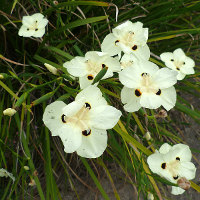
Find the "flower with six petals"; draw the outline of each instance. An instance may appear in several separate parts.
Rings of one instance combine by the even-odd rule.
[[[78,155],[88,158],[95,158],[101,156],[106,148],[107,144],[107,133],[106,129],[112,129],[118,121],[122,112],[113,107],[108,105],[106,101],[102,96],[101,91],[95,86],[92,85],[81,91],[76,97],[75,101],[67,105],[61,101],[57,101],[47,106],[44,113],[43,118],[44,124],[48,127],[51,132],[53,136],[59,136],[63,143],[65,152],[70,153],[76,151]]]
[[[173,53],[169,52],[162,53],[160,56],[162,61],[166,63],[164,64],[169,68],[178,72],[177,79],[180,80],[184,79],[184,77],[188,74],[193,74],[195,73],[193,67],[194,69],[195,63],[191,58],[187,57],[181,48],[177,48]]]
[[[102,52],[94,51],[90,51],[85,54],[85,57],[82,57],[78,56],[74,58],[70,61],[69,62],[65,62],[63,66],[67,69],[70,74],[76,77],[79,77],[80,86],[82,89],[87,87],[87,86],[91,85],[95,77],[103,68],[107,67],[108,69],[106,73],[103,77],[103,79],[105,79],[113,76],[113,72],[119,72],[121,67],[119,62],[117,58],[113,58],[111,57],[107,54]]]
[[[150,55],[150,51],[149,48],[146,43],[147,43],[148,35],[148,28],[143,28],[143,24],[140,22],[133,23],[130,21],[125,21],[127,22],[123,23],[112,30],[112,33],[108,34],[104,39],[102,43],[101,48],[103,52],[106,52],[112,56],[117,55],[119,55],[120,58],[122,50],[125,54],[133,54],[140,59],[149,60]]]
[[[196,169],[195,165],[191,162],[192,155],[188,145],[182,144],[177,144],[173,146],[170,145],[166,143],[165,143],[160,147],[159,151],[157,151],[148,157],[147,162],[152,172],[157,174],[171,182],[177,184],[180,178],[185,178],[188,180],[194,179],[195,177]],[[179,187],[173,186],[172,187],[172,194],[176,195],[181,194],[185,191],[185,190]]]
[[[136,62],[131,66],[125,69],[119,73],[119,78],[120,82],[124,85],[124,87],[121,92],[121,100],[124,105],[124,109],[129,112],[133,112],[138,111],[142,107],[152,109],[156,109],[162,105],[166,110],[169,110],[175,106],[176,98],[176,92],[173,86],[177,81],[176,77],[178,73],[170,69],[166,68],[159,69],[157,65],[149,61],[142,60],[137,62]]]
[[[37,37],[42,37],[45,33],[45,28],[48,23],[48,20],[40,13],[36,13],[30,16],[23,16],[22,20],[22,24],[23,24],[20,29],[18,33],[19,36],[28,37],[32,37],[30,36]]]

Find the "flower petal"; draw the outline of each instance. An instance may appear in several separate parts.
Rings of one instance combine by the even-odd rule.
[[[186,74],[185,74],[180,71],[179,71],[177,76],[177,80],[183,80],[185,78]]]
[[[179,187],[173,186],[172,185],[172,189],[171,193],[174,195],[179,195],[184,193],[185,191],[185,190]]]
[[[84,99],[83,101],[87,102],[91,105],[91,109],[95,108],[95,107],[103,105],[107,105],[107,104],[106,100],[102,97],[102,94],[99,88],[93,85],[92,85],[90,86],[89,86],[83,90],[79,93],[77,95],[75,99],[75,101],[79,101],[81,98],[81,100]]]
[[[101,130],[93,128],[92,127],[91,134],[88,136],[82,136],[82,142],[81,146],[77,149],[77,154],[82,157],[89,158],[96,158],[102,155],[105,150],[107,146],[107,134],[106,130]]]
[[[109,54],[110,56],[119,55],[121,54],[121,48],[117,46],[117,42],[116,44],[117,38],[112,34],[114,33],[111,33],[107,35],[104,39],[101,45],[101,48],[102,52],[105,52]]]
[[[71,153],[77,150],[80,146],[82,142],[82,137],[81,130],[79,128],[69,125],[71,124],[66,124],[66,125],[62,127],[58,130],[59,134],[60,137],[63,143],[64,147],[64,151],[67,153]]]
[[[191,162],[181,162],[179,170],[179,175],[180,177],[184,177],[188,180],[194,179],[196,174],[196,169],[195,165]]]
[[[160,153],[165,154],[169,152],[169,150],[173,147],[167,143],[165,143],[160,147],[159,151]]]
[[[99,106],[94,108],[93,111],[91,108],[90,117],[90,123],[91,127],[93,127],[99,129],[110,129],[114,127],[118,121],[122,114],[121,111],[120,111],[115,108],[111,106],[107,106],[107,105],[105,106]]]
[[[67,105],[64,102],[60,101],[55,101],[46,107],[43,116],[43,121],[44,123],[49,129],[52,133],[53,136],[58,135],[56,130],[63,126],[63,121],[62,123],[61,117],[63,112],[62,109]]]
[[[173,53],[175,59],[178,60],[185,60],[186,55],[185,55],[184,51],[180,48],[176,49]]]
[[[162,89],[161,92],[160,96],[162,100],[162,103],[161,103],[164,108],[168,111],[174,107],[176,102],[176,96],[177,96],[175,88],[173,86],[171,87],[166,89]]]
[[[26,25],[26,28],[30,27],[34,22],[34,18],[31,16],[23,16],[22,21],[22,23],[25,27]]]
[[[86,76],[80,77],[79,78],[80,88],[83,89],[84,89],[91,85],[94,79],[94,78],[91,80],[89,80],[87,74]]]
[[[152,78],[153,78],[155,83],[159,86],[160,89],[163,89],[168,88],[172,86],[177,82],[177,77],[176,79],[177,73],[178,72],[169,69],[167,68],[161,68],[163,69],[159,69]]]
[[[153,93],[142,93],[140,100],[140,102],[141,106],[147,108],[151,109],[155,109],[161,106],[162,101],[160,97],[160,96],[157,95]]]
[[[133,112],[137,111],[141,108],[140,101],[140,97],[138,97],[136,96],[134,90],[135,92],[135,90],[131,88],[132,89],[125,87],[124,86],[121,92],[121,100],[124,105],[124,109],[128,112]]]
[[[45,28],[41,28],[41,29],[36,30],[38,31],[34,31],[33,37],[42,37],[45,33]]]
[[[78,56],[74,58],[70,61],[64,63],[63,65],[67,70],[70,74],[76,77],[81,77],[85,76],[88,72],[87,70],[87,66],[85,62],[86,62],[86,58]]]
[[[33,36],[33,35],[35,31],[30,29],[27,30],[27,27],[23,25],[22,25],[20,29],[19,30],[18,35],[21,36],[25,37],[29,37]]]

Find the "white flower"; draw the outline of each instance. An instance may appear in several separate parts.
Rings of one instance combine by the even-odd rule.
[[[183,177],[187,179],[188,180],[194,179],[195,177],[196,169],[195,165],[191,162],[192,155],[188,145],[182,144],[177,144],[173,146],[168,145],[170,144],[165,143],[160,147],[159,151],[157,151],[148,157],[147,162],[152,172],[157,174],[171,182],[177,184],[178,180],[182,178]],[[172,187],[172,194],[176,195],[181,194],[185,191],[185,190],[179,187],[173,186]]]
[[[162,61],[164,61],[167,67],[177,71],[178,72],[177,79],[180,80],[184,79],[184,77],[188,74],[193,74],[195,73],[193,67],[194,69],[195,63],[191,58],[187,57],[181,48],[177,48],[173,53],[169,52],[162,53],[160,56]]]
[[[146,139],[148,141],[152,139],[151,134],[149,131],[147,131],[144,136]]]
[[[137,111],[142,107],[153,109],[160,107],[161,105],[167,110],[169,110],[175,106],[176,98],[176,92],[173,86],[177,81],[176,77],[178,73],[170,69],[166,68],[159,69],[157,65],[149,61],[140,61],[131,66],[125,69],[119,73],[119,79],[121,83],[125,86],[121,92],[121,100],[124,105],[124,109],[129,112],[133,112]]]
[[[72,75],[76,77],[79,77],[80,85],[82,89],[87,87],[87,86],[91,85],[95,77],[104,67],[108,67],[108,69],[106,73],[103,77],[103,79],[105,79],[113,76],[113,72],[117,72],[120,71],[120,64],[117,58],[113,58],[108,55],[108,54],[96,51],[90,51],[85,54],[85,57],[82,57],[78,56],[71,60],[71,61],[64,63],[63,67],[67,68],[68,72]]]
[[[149,48],[146,43],[147,43],[148,35],[148,28],[143,28],[143,24],[140,22],[133,23],[130,21],[126,21],[126,22],[118,26],[112,30],[114,32],[109,34],[105,37],[101,46],[102,51],[105,52],[109,53],[111,56],[118,55],[121,57],[121,53],[122,51],[127,54],[133,54],[142,59],[148,60],[150,56],[150,52]]]
[[[23,16],[22,20],[22,24],[23,24],[18,32],[19,36],[28,37],[32,37],[30,36],[37,37],[42,37],[45,33],[45,27],[48,23],[48,21],[41,13],[37,13],[30,16]]]
[[[3,113],[5,115],[9,116],[13,116],[17,111],[16,110],[11,108],[8,108],[4,110]]]
[[[54,67],[51,65],[47,63],[44,63],[45,66],[52,74],[57,75],[58,74],[58,70]]]
[[[14,183],[15,179],[15,178],[12,173],[10,173],[6,170],[2,168],[0,170],[0,177],[7,177],[5,178],[10,177],[13,181]]]
[[[70,153],[76,151],[78,155],[88,158],[95,158],[101,156],[106,148],[107,144],[107,134],[106,129],[112,129],[118,121],[122,112],[113,107],[108,105],[106,101],[102,96],[101,91],[95,86],[92,85],[81,91],[76,97],[75,101],[67,105],[61,101],[57,101],[47,106],[44,113],[43,118],[44,123],[51,131],[53,136],[60,136],[63,143],[65,152]]]
[[[154,195],[152,193],[148,192],[147,200],[154,200]]]

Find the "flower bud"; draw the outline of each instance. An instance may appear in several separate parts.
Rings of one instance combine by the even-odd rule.
[[[52,74],[57,75],[58,74],[58,70],[56,68],[49,64],[45,63],[44,64],[45,66]]]
[[[191,185],[190,181],[188,181],[185,177],[181,177],[177,182],[178,186],[183,189],[186,190],[188,190],[189,189]]]
[[[149,131],[148,130],[144,136],[145,137],[147,141],[151,140],[151,135]]]
[[[29,169],[29,167],[28,166],[24,166],[24,168],[27,172]]]
[[[29,184],[29,186],[33,187],[34,186],[36,185],[34,178],[33,180],[32,178]]]
[[[148,192],[148,194],[147,199],[150,200],[154,200],[154,197],[152,193]]]
[[[0,79],[4,79],[4,77],[1,73],[0,75]]]
[[[2,114],[6,115],[10,116],[10,117],[14,115],[17,111],[16,110],[11,108],[8,108],[2,112],[4,113]]]
[[[166,110],[162,109],[163,110],[160,110],[156,116],[158,118],[166,118],[168,116]]]

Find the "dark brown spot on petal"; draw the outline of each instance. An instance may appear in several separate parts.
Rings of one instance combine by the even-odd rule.
[[[149,74],[147,73],[142,73],[141,76],[145,76]]]
[[[104,64],[102,64],[102,68],[105,68],[107,66]]]
[[[159,89],[157,93],[156,94],[156,95],[160,95],[161,94],[161,90]]]
[[[38,28],[36,28],[35,31],[38,31]]]
[[[175,159],[180,161],[180,157],[175,157],[177,158]]]
[[[172,63],[174,60],[175,59],[171,59]]]
[[[178,179],[178,175],[174,177],[173,176],[174,180],[176,180]]]
[[[85,108],[90,109],[91,109],[91,105],[90,104],[86,102],[85,104]]]
[[[27,28],[27,31],[29,31],[29,28]]]
[[[66,123],[66,115],[63,114],[61,117],[62,122],[65,123]]]
[[[135,94],[137,97],[141,96],[142,93],[141,93],[139,89],[136,89],[135,92]]]
[[[179,71],[181,69],[178,67],[175,68]]]
[[[162,169],[166,169],[166,163],[162,163],[161,166]]]
[[[88,75],[87,79],[88,77],[88,80],[93,80],[93,76],[92,75]]]
[[[185,65],[185,62],[183,62],[183,65]]]
[[[91,134],[91,130],[89,129],[87,130],[82,131],[82,135],[87,136],[89,136]]]
[[[137,45],[134,45],[132,48],[132,50],[135,50],[133,51],[137,50]]]
[[[116,40],[115,43],[115,45],[120,41],[118,40]]]

